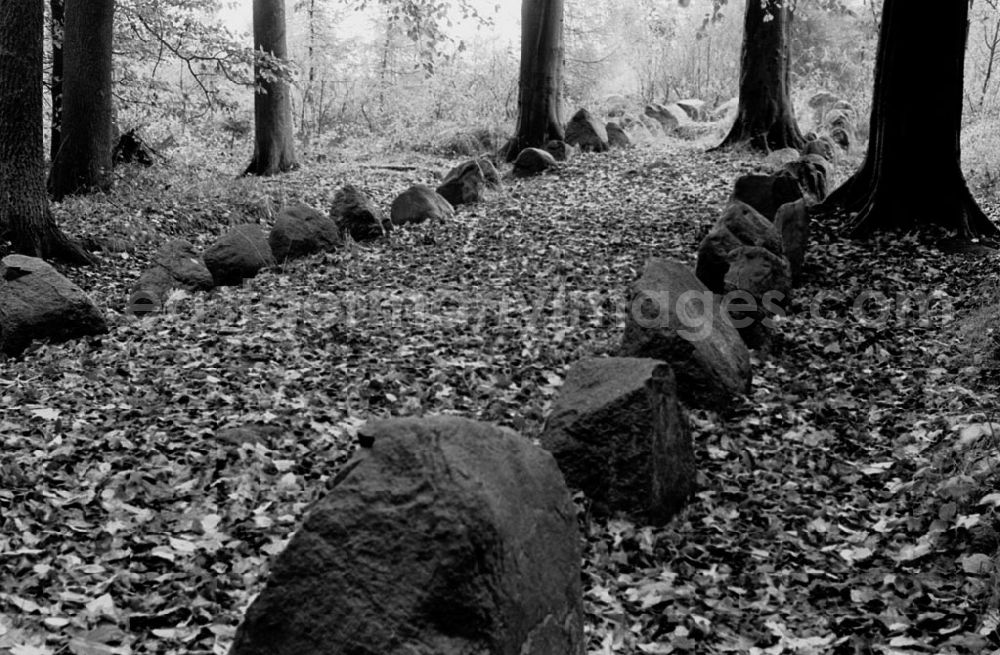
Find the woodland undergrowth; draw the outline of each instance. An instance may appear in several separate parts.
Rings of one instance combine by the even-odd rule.
[[[706,154],[686,143],[662,143],[603,155],[581,155],[555,174],[507,183],[505,191],[447,222],[398,230],[387,240],[293,263],[244,283],[203,295],[175,294],[162,314],[141,320],[124,315],[129,287],[162,241],[179,236],[205,246],[232,223],[270,220],[282,202],[303,201],[326,210],[337,187],[357,183],[383,205],[414,182],[431,182],[455,162],[413,153],[341,153],[273,180],[233,179],[239,162],[171,160],[149,170],[122,169],[112,195],[69,200],[55,209],[65,229],[104,244],[100,266],[66,272],[108,310],[113,329],[103,337],[59,345],[40,345],[0,368],[0,653],[225,653],[243,610],[265,582],[268,564],[353,449],[357,427],[372,417],[449,413],[500,423],[535,438],[568,365],[581,357],[613,353],[621,335],[624,289],[652,255],[693,262],[697,243],[721,211],[735,175],[766,167],[751,155]],[[1000,421],[997,417],[996,257],[943,254],[924,237],[891,235],[867,243],[843,240],[834,219],[816,224],[805,279],[787,316],[777,322],[770,352],[755,353],[753,393],[722,414],[690,412],[701,491],[671,524],[654,528],[620,519],[592,520],[580,498],[588,640],[591,653],[979,653],[1000,649],[998,559],[1000,540]],[[901,294],[925,294],[927,310],[914,315],[892,306],[885,321],[871,319]],[[222,439],[217,432],[251,422],[273,427],[259,440]],[[884,293],[855,311],[853,302],[864,291]]]

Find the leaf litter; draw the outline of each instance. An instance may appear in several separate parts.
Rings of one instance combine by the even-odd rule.
[[[243,284],[204,295],[173,294],[165,313],[139,321],[122,314],[130,285],[163,239],[180,235],[204,247],[231,223],[267,219],[284,201],[303,200],[322,209],[342,183],[361,184],[384,206],[412,182],[429,182],[451,162],[420,155],[412,172],[358,168],[345,157],[272,180],[231,181],[232,162],[205,170],[197,182],[174,170],[137,172],[110,198],[76,199],[55,209],[70,231],[116,243],[96,269],[67,272],[109,310],[113,330],[101,338],[33,347],[22,361],[6,361],[0,379],[0,523],[0,654],[226,653],[243,611],[266,580],[267,565],[352,451],[358,427],[372,417],[450,413],[503,424],[536,438],[568,365],[580,357],[613,353],[620,337],[625,289],[649,256],[674,257],[693,264],[697,243],[720,213],[734,177],[762,166],[747,155],[707,154],[680,143],[597,156],[581,155],[550,176],[508,183],[504,192],[447,222],[397,231],[386,241],[291,263]],[[988,346],[970,347],[964,316],[989,314],[997,260],[944,255],[922,238],[891,236],[862,243],[840,239],[835,218],[816,224],[805,281],[787,317],[777,322],[772,350],[755,356],[752,394],[722,414],[690,412],[702,490],[672,523],[658,528],[582,514],[586,625],[590,653],[979,653],[1000,649],[997,554],[1000,543],[996,371]],[[878,307],[853,304],[861,291],[880,291],[875,304],[902,294],[926,293],[927,315],[876,321]]]

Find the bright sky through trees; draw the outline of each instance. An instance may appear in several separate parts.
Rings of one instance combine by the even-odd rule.
[[[456,39],[469,41],[475,38],[495,34],[503,40],[518,41],[520,26],[520,0],[472,0],[472,3],[482,16],[492,19],[492,25],[480,25],[471,20],[463,20],[459,14],[456,1],[451,2],[455,7],[454,27],[446,31]],[[229,27],[238,31],[250,32],[252,28],[252,0],[235,0],[231,5],[220,10],[220,16]],[[368,19],[376,9],[371,9],[358,13],[344,21],[342,28],[346,33],[356,34],[358,30],[371,31],[371,23]],[[286,10],[290,13],[294,0],[286,0],[287,4]]]

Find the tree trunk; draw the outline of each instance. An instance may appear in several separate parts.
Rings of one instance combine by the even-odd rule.
[[[911,0],[885,0],[876,66],[868,152],[862,168],[831,195],[822,207],[827,210],[837,207],[853,215],[848,230],[857,237],[885,229],[912,230],[934,224],[958,233],[961,238],[1000,238],[1000,231],[985,215],[970,194],[961,169],[960,138],[963,103],[964,61],[968,30],[968,0],[953,0],[931,9],[927,7],[915,8]],[[927,100],[927,89],[934,89],[934,101]]]
[[[71,0],[66,6],[63,44],[64,60],[61,142],[50,173],[50,190],[54,199],[60,200],[67,195],[107,190],[111,187],[112,117],[112,45],[114,0]]]
[[[45,187],[42,105],[44,7],[43,0],[0,0],[0,123],[3,127],[0,137],[0,234],[10,241],[15,251],[26,255],[78,264],[91,263],[91,257],[64,235],[57,227],[49,210]]]
[[[521,54],[517,125],[516,134],[505,147],[507,160],[513,161],[522,149],[529,147],[542,147],[548,140],[564,138],[564,130],[560,112],[563,59],[563,0],[522,0]]]
[[[255,120],[255,148],[253,158],[243,175],[269,176],[294,169],[298,166],[295,156],[292,113],[288,83],[280,72],[276,73],[268,64],[271,59],[281,62],[287,59],[287,53],[284,0],[253,0],[254,47],[256,52],[255,73],[257,88],[254,98]]]
[[[731,131],[718,148],[747,144],[751,149],[766,152],[786,148],[801,148],[805,141],[796,122],[790,96],[790,61],[789,34],[792,17],[789,0],[747,0],[746,6],[741,61],[738,114]]]
[[[50,8],[51,14],[50,31],[52,54],[52,62],[50,92],[51,102],[50,161],[55,161],[61,141],[61,121],[64,65],[63,61],[63,50],[65,15],[64,10],[64,0],[50,0]]]

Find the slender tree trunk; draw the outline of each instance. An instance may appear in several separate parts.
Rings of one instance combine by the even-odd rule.
[[[801,148],[805,142],[795,119],[790,94],[790,61],[789,34],[792,15],[788,0],[747,0],[746,6],[741,61],[738,114],[730,132],[719,148],[747,144],[751,149],[766,152],[786,148]]]
[[[0,0],[0,145],[0,236],[10,241],[15,251],[26,255],[84,265],[92,261],[89,255],[65,236],[57,227],[50,212],[46,195],[42,113],[43,43],[44,21],[43,0]]]
[[[505,147],[507,159],[513,161],[524,147],[541,147],[551,139],[563,140],[564,134],[563,122],[560,115],[562,74],[564,50],[563,43],[563,0],[522,0],[521,54],[517,126],[515,135]]]
[[[61,123],[64,64],[63,59],[63,48],[65,16],[64,11],[64,0],[50,0],[50,10],[51,14],[50,31],[52,54],[52,64],[50,86],[51,107],[50,154],[50,161],[55,161],[61,141]]]
[[[288,57],[286,39],[284,0],[253,0],[254,47],[257,54],[255,73],[257,88],[254,98],[255,120],[255,147],[253,159],[243,174],[268,176],[291,170],[298,166],[295,154],[292,113],[288,82],[280,75],[269,69],[268,60],[285,61]]]
[[[831,195],[822,207],[827,210],[837,208],[853,215],[848,229],[858,237],[883,229],[913,230],[935,224],[957,233],[964,238],[1000,238],[1000,231],[983,213],[969,191],[961,169],[960,138],[963,103],[964,61],[968,30],[968,0],[953,0],[930,7],[915,8],[912,0],[885,0],[876,66],[868,152],[863,167]],[[926,102],[926,91],[935,88],[935,102]]]
[[[64,35],[64,71],[61,134],[61,142],[50,173],[50,190],[54,199],[60,200],[67,195],[107,190],[111,187],[112,115],[112,45],[114,0],[72,0],[66,5]]]

